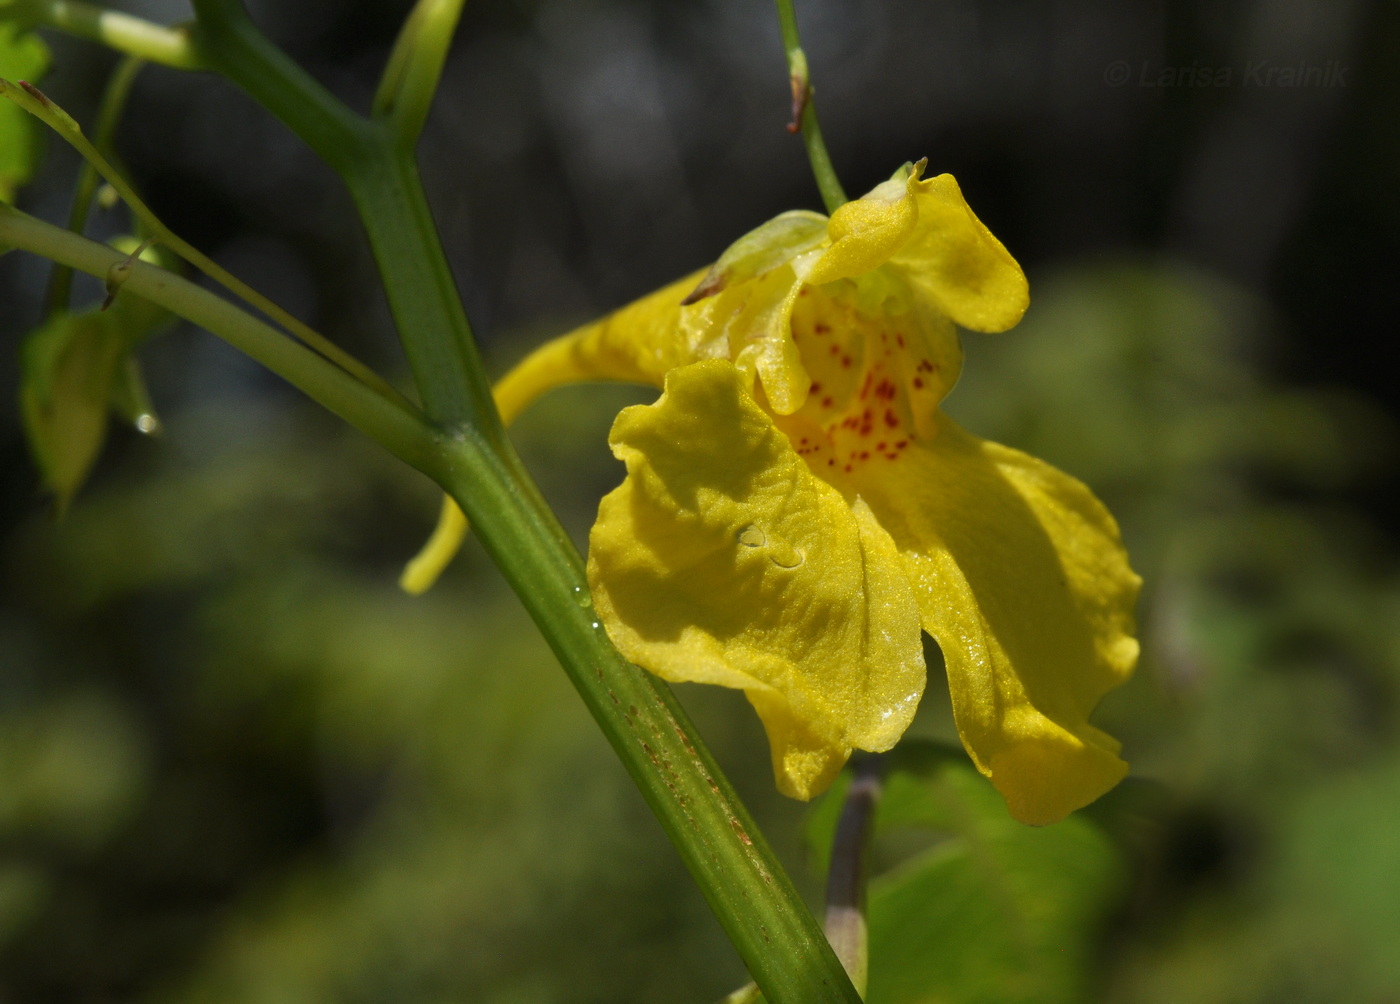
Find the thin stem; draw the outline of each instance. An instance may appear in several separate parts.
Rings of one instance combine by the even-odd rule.
[[[792,0],[775,0],[786,54],[793,99],[793,121],[789,128],[791,132],[801,131],[810,165],[818,188],[828,213],[832,213],[848,200],[834,169],[823,139],[817,117],[806,56],[801,47]]]
[[[31,5],[34,9],[33,16],[39,23],[104,44],[116,50],[173,68],[188,70],[197,70],[206,68],[188,30],[183,26],[167,27],[127,14],[77,0],[39,0]]]
[[[133,188],[86,137],[75,120],[38,89],[25,83],[15,87],[0,79],[0,96],[8,97],[47,124],[79,152],[121,197],[154,241],[166,247],[209,277],[281,325],[288,331],[386,398],[408,404],[401,394],[370,368],[305,323],[236,277],[177,235],[157,217],[137,194]]]
[[[855,986],[863,995],[867,984],[868,960],[868,941],[866,915],[869,845],[873,830],[874,813],[882,787],[882,757],[878,754],[857,754],[852,761],[854,777],[847,791],[834,837],[827,884],[824,928],[828,938]]]
[[[119,62],[108,81],[98,113],[93,142],[95,148],[110,155],[112,139],[137,75],[147,61],[140,57],[128,56]],[[82,233],[86,224],[92,200],[97,190],[100,176],[92,161],[84,160],[76,185],[67,228],[76,233]],[[52,312],[66,309],[69,304],[73,270],[65,266],[55,266],[51,277],[47,299],[48,309]]]
[[[405,22],[388,61],[372,105],[372,115],[389,123],[392,131],[403,145],[412,146],[420,135],[438,86],[455,31],[465,0],[419,0]]]
[[[437,437],[417,414],[377,394],[336,365],[223,298],[171,272],[138,260],[132,261],[124,253],[0,204],[0,244],[34,253],[105,280],[117,265],[126,268],[122,294],[142,297],[211,332],[270,369],[413,466],[429,471],[440,465]]]

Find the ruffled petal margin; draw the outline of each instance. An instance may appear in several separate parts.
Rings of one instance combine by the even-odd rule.
[[[1003,795],[1014,818],[1035,825],[1052,823],[1101,796],[1127,773],[1116,740],[1088,723],[1088,716],[1104,694],[1128,678],[1139,654],[1131,616],[1141,580],[1129,567],[1116,524],[1102,504],[1079,481],[1021,452],[979,439],[943,417],[937,438],[911,449],[895,463],[871,466],[859,489],[901,552],[928,631],[943,650],[957,727],[972,759]]]
[[[654,405],[626,408],[614,424],[610,443],[629,471],[622,485],[603,499],[590,539],[588,571],[596,611],[622,655],[669,681],[717,684],[744,690],[768,732],[778,788],[792,797],[807,799],[825,790],[854,748],[878,751],[890,748],[905,731],[917,707],[925,680],[918,607],[893,542],[863,501],[852,503],[815,475],[746,391],[744,378],[729,361],[701,361],[668,374],[665,393]]]

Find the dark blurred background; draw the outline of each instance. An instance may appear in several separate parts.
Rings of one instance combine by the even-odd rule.
[[[1115,511],[1143,577],[1141,670],[1098,714],[1154,796],[1111,832],[1120,876],[1065,937],[1081,947],[1079,970],[1019,986],[957,986],[880,1000],[1400,1001],[1400,778],[1396,435],[1400,392],[1383,355],[1396,314],[1400,239],[1400,6],[1382,1],[1055,3],[798,0],[799,17],[833,161],[852,196],[918,157],[956,175],[971,205],[1028,271],[1033,304],[1020,329],[967,339],[968,369],[947,408],[976,433],[1034,452],[1087,481]],[[62,521],[53,521],[11,407],[0,431],[0,1001],[704,1001],[745,979],[716,924],[497,573],[473,545],[427,598],[407,599],[393,582],[436,516],[434,490],[208,335],[180,327],[141,350],[164,434],[115,430],[89,483]],[[541,340],[706,263],[747,229],[788,208],[820,208],[799,141],[789,135],[786,73],[773,8],[762,0],[482,0],[469,4],[421,150],[426,183],[473,322],[496,374]],[[216,78],[148,67],[137,83],[117,146],[151,206],[184,238],[402,384],[403,365],[357,222],[329,170],[249,100]],[[621,477],[604,444],[612,414],[644,392],[577,387],[544,401],[517,425],[519,446],[580,543],[601,495]],[[366,108],[407,2],[261,1],[249,6],[267,32],[352,107]],[[801,840],[803,808],[774,795],[757,722],[737,695],[683,688],[682,696],[806,892],[820,888]],[[46,92],[87,123],[115,60],[92,45],[55,36]],[[39,319],[46,265],[13,253],[0,260],[0,327],[10,352]],[[76,158],[56,145],[20,204],[53,222],[66,218]],[[934,650],[931,686],[915,734],[952,737]],[[189,18],[187,3],[155,0],[122,8],[165,23]],[[93,221],[99,237],[127,229],[118,209]],[[3,363],[0,392],[14,400],[17,368]]]

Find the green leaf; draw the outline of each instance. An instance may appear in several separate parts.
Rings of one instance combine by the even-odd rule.
[[[22,350],[20,402],[29,444],[48,487],[55,493],[58,510],[63,511],[86,477],[105,439],[109,404],[118,367],[124,348],[120,331],[102,313],[90,312],[81,314],[57,314],[28,337]]]
[[[40,150],[40,138],[38,126],[24,110],[8,101],[0,101],[0,201],[12,202],[17,190],[33,176]],[[0,23],[0,78],[34,80],[41,76],[49,65],[49,53],[46,45],[36,36],[11,23]]]
[[[872,883],[870,898],[870,1004],[913,1004],[931,1001],[988,1004],[1072,1002],[1087,999],[1091,949],[1107,908],[1115,901],[1123,882],[1124,868],[1110,840],[1092,822],[1079,815],[1048,827],[1028,827],[1011,819],[998,793],[965,761],[954,760],[939,750],[929,757],[924,771],[895,770],[888,778],[876,827],[931,826],[949,834],[949,838]]]
[[[1082,812],[1049,827],[1030,827],[1012,820],[1000,795],[973,767],[959,747],[906,739],[887,758],[886,777],[876,816],[875,863],[887,860],[893,848],[908,847],[922,829],[925,848],[872,881],[869,898],[869,1004],[1051,1004],[1087,1000],[1092,947],[1106,912],[1118,899],[1126,873],[1118,849],[1094,819]],[[823,870],[846,784],[844,776],[814,809],[807,828],[812,849]]]
[[[106,438],[109,408],[147,434],[158,428],[149,397],[132,352],[138,344],[174,321],[168,312],[138,297],[118,294],[110,309],[56,314],[28,336],[22,348],[20,399],[27,439],[48,488],[53,491],[60,514],[83,484]]]

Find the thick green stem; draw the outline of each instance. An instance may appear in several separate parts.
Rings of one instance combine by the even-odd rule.
[[[400,145],[386,127],[381,141],[344,175],[367,231],[408,361],[428,416],[450,430],[468,427],[504,449],[506,440],[474,338],[434,222],[411,150]]]
[[[522,491],[513,460],[473,451],[475,444],[464,444],[460,462],[443,483],[463,508],[478,535],[514,587],[681,856],[770,1004],[816,1004],[860,1001],[834,953],[753,822],[667,686],[624,660],[610,643],[589,602],[588,586],[578,552],[561,544],[562,530],[532,490]]]
[[[775,0],[777,8],[788,67],[793,99],[793,121],[788,130],[795,132],[800,129],[813,175],[828,213],[833,213],[848,200],[830,159],[819,126],[806,56],[801,47],[792,0]]]

